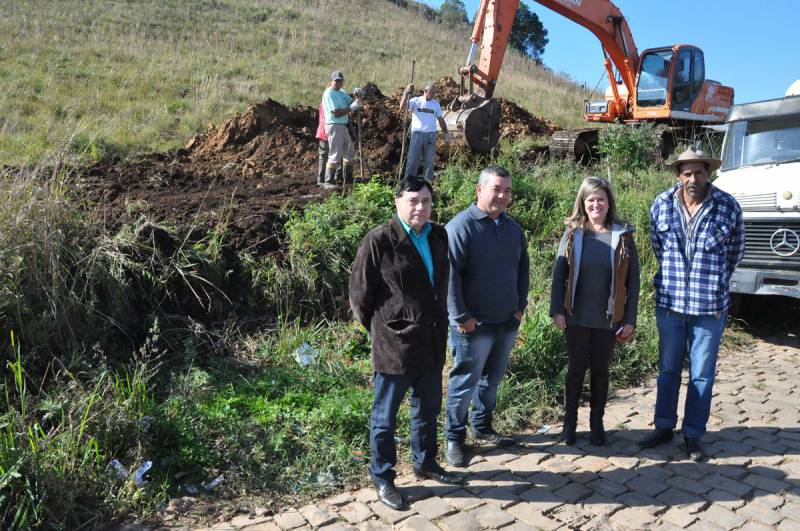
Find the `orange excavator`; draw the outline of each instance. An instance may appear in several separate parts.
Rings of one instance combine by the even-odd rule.
[[[600,40],[604,56],[604,64],[610,83],[602,101],[585,101],[584,116],[589,123],[655,123],[662,138],[661,155],[666,156],[671,152],[676,138],[690,138],[699,127],[706,124],[722,123],[733,102],[734,89],[705,78],[704,52],[698,47],[684,44],[648,49],[639,54],[628,24],[618,7],[609,0],[534,0],[586,28]],[[482,0],[475,21],[466,65],[460,68],[461,94],[450,106],[445,115],[449,130],[462,133],[466,142],[474,151],[485,153],[495,147],[499,139],[500,105],[492,98],[508,43],[519,0]],[[579,159],[589,157],[597,143],[598,128],[558,131],[550,140],[550,152]],[[477,65],[472,61],[479,49]]]

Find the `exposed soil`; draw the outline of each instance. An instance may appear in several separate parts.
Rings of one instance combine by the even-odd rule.
[[[204,132],[191,138],[185,148],[167,153],[150,155],[134,162],[94,164],[80,177],[83,193],[112,227],[128,216],[143,213],[155,221],[186,227],[194,224],[201,228],[210,227],[226,219],[229,227],[227,241],[237,250],[248,249],[259,255],[276,249],[278,244],[277,223],[281,213],[310,201],[321,201],[330,193],[316,185],[317,159],[316,130],[319,110],[306,106],[288,107],[269,99],[233,115],[226,123],[211,126]],[[397,90],[387,97],[374,85],[368,84],[364,89],[361,129],[365,177],[375,173],[391,176],[396,174],[400,160],[403,123],[399,106],[402,90]],[[500,99],[502,114],[501,137],[517,139],[527,136],[548,134],[557,128],[552,123],[534,116],[512,102]],[[450,78],[443,78],[437,82],[443,107],[458,95],[458,83]],[[437,165],[445,165],[452,151],[443,146],[439,153]],[[356,177],[362,174],[356,162]]]

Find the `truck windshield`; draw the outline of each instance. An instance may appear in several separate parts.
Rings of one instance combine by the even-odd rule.
[[[777,121],[771,120],[756,120],[730,123],[723,147],[723,158],[722,171],[748,165],[771,164],[796,160],[800,160],[800,124],[796,119],[791,122],[784,120]]]
[[[670,69],[670,65],[673,53],[671,49],[648,53],[642,59],[637,88],[637,104],[640,106],[660,106],[665,104],[669,82]]]

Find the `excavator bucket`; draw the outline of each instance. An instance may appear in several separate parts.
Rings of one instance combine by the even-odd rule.
[[[474,96],[467,98],[456,98],[444,113],[444,118],[455,142],[465,144],[473,151],[484,154],[490,152],[497,144],[499,140],[500,108],[499,102],[493,99],[485,99]]]

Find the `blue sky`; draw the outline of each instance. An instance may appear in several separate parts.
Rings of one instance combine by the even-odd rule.
[[[627,18],[639,51],[649,48],[677,44],[691,44],[699,46],[705,52],[707,76],[735,89],[735,103],[741,103],[783,96],[790,84],[800,76],[800,0],[763,0],[756,2],[742,0],[613,0]],[[539,16],[550,35],[542,60],[547,66],[593,88],[604,73],[599,42],[588,30],[530,0],[524,2]],[[471,21],[479,4],[479,0],[464,0]],[[440,7],[442,0],[423,0],[429,5]],[[608,83],[605,77],[598,90],[602,93]],[[465,35],[465,53],[468,47],[469,35]]]

